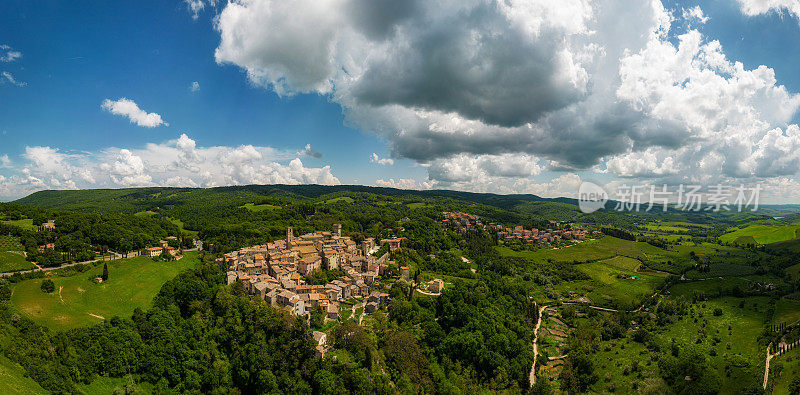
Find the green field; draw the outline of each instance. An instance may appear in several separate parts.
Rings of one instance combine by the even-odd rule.
[[[735,229],[731,232],[722,235],[718,238],[724,242],[736,242],[746,244],[750,236],[757,244],[766,244],[790,240],[798,237],[797,232],[800,226],[776,226],[757,224],[753,224],[743,228]]]
[[[633,383],[641,383],[640,371],[645,378],[651,370],[657,369],[657,363],[645,346],[640,343],[621,340],[604,341],[598,352],[593,357],[596,373],[600,378],[590,388],[591,393],[638,393],[634,390]],[[638,364],[639,372],[624,374],[626,367],[630,372],[635,360]]]
[[[35,267],[29,262],[21,255],[14,253],[4,251],[0,251],[0,272],[7,272],[31,269]]]
[[[601,261],[600,262],[605,264],[616,268],[633,272],[637,271],[641,265],[640,261],[636,259],[622,256],[619,256],[612,258]]]
[[[712,367],[716,368],[722,381],[721,393],[737,393],[743,383],[760,382],[758,377],[763,377],[764,365],[764,349],[756,342],[762,330],[769,300],[767,297],[755,297],[745,298],[723,297],[695,305],[693,315],[683,317],[673,324],[669,325],[661,337],[665,343],[674,338],[681,344],[695,344],[708,358]],[[732,367],[730,376],[725,373],[726,360],[740,360],[744,366]],[[713,312],[717,308],[722,310],[722,316],[713,316]],[[718,338],[720,342],[714,346],[713,338]],[[716,350],[716,356],[711,355],[710,349]],[[743,300],[745,303],[743,308],[738,307]]]
[[[785,269],[785,272],[795,280],[800,279],[800,264],[796,264]]]
[[[775,324],[785,323],[790,324],[794,324],[800,322],[800,300],[795,300],[783,298],[776,302],[775,311],[773,322]]]
[[[646,224],[645,228],[652,231],[656,231],[677,232],[685,232],[690,230],[689,228],[669,225],[655,224]]]
[[[4,220],[0,221],[0,223],[17,226],[22,228],[24,229],[36,231],[38,227],[33,225],[33,220],[31,219],[23,219],[19,220]]]
[[[0,235],[0,251],[23,251],[24,247],[19,241],[16,237],[5,235]]]
[[[543,263],[549,261],[570,263],[579,262],[595,262],[620,257],[625,257],[640,261],[645,266],[655,270],[679,273],[685,267],[695,265],[688,254],[692,251],[699,255],[706,253],[711,254],[715,253],[716,249],[709,246],[677,246],[672,250],[666,250],[647,243],[625,240],[603,235],[600,239],[590,240],[565,248],[515,251],[510,248],[503,246],[497,247],[498,252],[503,256],[519,257],[529,259],[537,263]]]
[[[26,376],[25,370],[18,364],[8,359],[4,355],[0,354],[0,393],[5,394],[47,394],[48,392],[32,379]]]
[[[8,252],[9,251],[23,251],[24,247],[19,242],[17,238],[3,234],[0,238],[0,272],[6,272],[30,269],[34,267],[21,255]]]
[[[422,202],[415,202],[413,203],[408,203],[407,206],[411,209],[417,209],[422,208],[428,206],[426,203]]]
[[[188,230],[184,228],[184,224],[181,220],[177,219],[170,219],[170,223],[171,222],[177,226],[181,232],[181,233],[185,233],[193,236],[197,236],[199,232],[198,231]]]
[[[778,364],[782,365],[782,370],[780,375],[770,374],[770,385],[772,385],[772,394],[789,394],[789,386],[794,379],[800,376],[800,348],[795,348],[782,355],[773,358],[771,362],[771,368]]]
[[[606,305],[620,303],[631,307],[645,297],[652,295],[656,288],[664,281],[661,277],[624,270],[599,262],[576,265],[578,269],[592,278],[591,290],[587,295],[595,304]],[[628,276],[630,278],[619,278],[620,275]]]
[[[691,300],[694,294],[703,294],[708,297],[712,297],[719,293],[720,290],[725,291],[729,291],[736,287],[744,287],[753,281],[780,284],[781,279],[773,275],[750,275],[750,276],[719,278],[710,278],[706,280],[681,282],[672,286],[670,290],[673,296],[683,296]]]
[[[687,278],[693,279],[710,278],[724,276],[745,276],[754,274],[756,272],[756,268],[752,266],[730,262],[718,262],[709,264],[709,271],[705,272],[701,272],[694,270],[689,271],[685,274]]]
[[[239,207],[244,208],[245,208],[250,211],[255,212],[260,212],[268,210],[272,210],[280,208],[280,206],[278,206],[267,204],[256,205],[253,203],[248,203]]]
[[[156,212],[150,211],[142,211],[134,214],[135,216],[142,217],[150,217],[156,214]]]
[[[169,262],[154,262],[151,258],[139,257],[109,262],[109,280],[101,284],[94,284],[90,279],[99,276],[102,271],[102,263],[86,272],[66,277],[51,277],[55,284],[56,291],[50,294],[43,293],[40,288],[43,279],[27,280],[14,285],[11,301],[16,308],[36,322],[55,330],[62,330],[92,324],[115,316],[129,316],[136,307],[147,307],[164,283],[182,271],[196,266],[198,262],[197,252],[188,252],[181,261]]]
[[[746,281],[740,278],[725,278],[721,279],[717,278],[714,278],[703,281],[684,282],[673,285],[670,290],[673,296],[683,296],[690,300],[695,293],[704,294],[710,294],[715,292],[720,289],[728,289],[743,285],[747,283]]]
[[[534,251],[525,250],[521,251],[514,251],[507,247],[498,247],[499,253],[503,256],[511,256],[531,259],[537,262],[545,262],[549,260],[557,262],[578,262],[597,261],[614,258],[620,256],[636,259],[652,259],[667,256],[676,256],[674,252],[661,249],[646,243],[625,240],[607,236],[598,239],[590,240],[568,247],[557,249],[541,249]]]
[[[152,393],[152,385],[148,383],[138,384],[134,382],[132,377],[126,377],[114,378],[101,376],[96,378],[89,384],[78,384],[78,390],[85,394],[105,394],[126,393],[125,391],[126,387],[134,391],[127,393],[144,394],[148,394]]]

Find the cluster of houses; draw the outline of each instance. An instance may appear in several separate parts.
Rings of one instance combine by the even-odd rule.
[[[465,232],[469,229],[476,227],[486,230],[486,226],[482,223],[480,218],[476,215],[469,214],[461,212],[441,212],[442,217],[441,222],[444,227],[456,230],[461,232]]]
[[[346,236],[341,236],[341,224],[333,224],[333,231],[317,231],[295,237],[291,227],[287,228],[286,237],[268,244],[249,247],[225,254],[220,260],[227,264],[227,283],[242,282],[249,293],[263,299],[274,307],[285,307],[300,317],[311,310],[323,309],[329,319],[339,319],[339,302],[363,297],[365,313],[371,313],[388,302],[389,294],[376,291],[378,277],[384,274],[393,262],[388,261],[389,253],[377,258],[370,254],[376,250],[375,240],[370,237],[359,244]],[[318,269],[341,270],[345,275],[324,285],[308,285],[303,277]],[[400,239],[381,240],[394,249],[400,248]],[[400,268],[401,275],[408,277],[410,271],[406,268]]]
[[[518,240],[524,244],[537,245],[541,247],[552,247],[558,244],[569,243],[579,243],[589,237],[589,231],[575,228],[556,221],[550,221],[551,227],[544,229],[531,228],[526,230],[523,226],[516,226],[512,229],[492,222],[485,225],[477,215],[460,212],[442,212],[441,222],[444,227],[462,232],[476,228],[496,232],[500,240],[509,241]],[[597,230],[592,235],[601,234]]]
[[[588,233],[586,230],[569,228],[565,229],[555,229],[551,228],[545,229],[538,229],[536,228],[526,229],[522,226],[515,226],[513,229],[497,225],[493,228],[496,228],[499,239],[507,241],[518,240],[525,244],[538,245],[542,247],[553,247],[554,244],[567,242],[576,243],[586,240]]]
[[[160,246],[145,248],[146,256],[153,257],[158,257],[162,255],[165,251],[175,257],[178,253],[178,249],[171,247],[169,244],[170,241],[177,241],[177,237],[173,236],[169,236],[164,240],[159,241]]]

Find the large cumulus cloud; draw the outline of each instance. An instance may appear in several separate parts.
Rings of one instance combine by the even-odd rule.
[[[229,3],[215,20],[221,39],[215,55],[218,63],[243,67],[251,81],[283,95],[319,92],[342,106],[348,125],[386,137],[392,156],[413,159],[428,167],[429,179],[451,185],[471,180],[509,179],[502,171],[482,168],[479,163],[514,154],[550,169],[593,169],[624,177],[667,178],[671,180],[794,176],[797,170],[795,154],[781,148],[795,146],[798,133],[788,124],[800,105],[800,99],[779,84],[769,66],[750,69],[726,57],[719,43],[704,36],[692,26],[708,20],[700,8],[668,10],[657,0],[631,2],[576,0],[402,2],[346,0],[294,1],[241,0]],[[531,179],[537,174],[518,164],[516,179]]]

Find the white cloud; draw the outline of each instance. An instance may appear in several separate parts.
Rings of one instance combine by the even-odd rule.
[[[390,188],[402,189],[411,190],[426,190],[433,189],[436,183],[435,181],[421,182],[417,182],[416,180],[410,179],[401,178],[396,180],[393,178],[389,178],[388,180],[380,179],[375,180],[375,186]]]
[[[100,165],[100,169],[107,172],[113,181],[117,184],[125,186],[147,186],[151,184],[152,178],[146,171],[142,158],[134,154],[129,149],[120,149],[117,154],[113,162],[109,163],[104,163]]]
[[[704,15],[704,13],[700,7],[701,6],[695,6],[687,9],[686,8],[682,9],[682,16],[684,20],[691,21],[696,21],[704,25],[710,18]]]
[[[442,188],[482,192],[516,193],[527,191],[534,182],[534,178],[541,173],[542,169],[539,159],[533,156],[522,154],[481,155],[476,156],[461,154],[450,158],[434,160],[427,165],[429,179],[435,182],[437,187]]]
[[[120,115],[128,117],[131,123],[135,123],[139,126],[151,128],[162,125],[169,126],[169,124],[164,122],[159,114],[155,113],[148,113],[140,108],[135,102],[126,98],[121,98],[113,102],[111,99],[105,99],[102,104],[103,109],[116,115]]]
[[[373,153],[370,157],[370,162],[372,163],[376,163],[380,165],[393,165],[394,163],[393,159],[387,158],[381,158],[375,153]]]
[[[193,81],[190,86],[190,91],[193,92],[197,92],[200,90],[200,86],[198,81]]]
[[[199,14],[205,7],[205,3],[201,0],[185,0],[187,7],[192,14],[192,19],[197,20],[199,16]]]
[[[230,1],[215,21],[221,35],[221,43],[214,53],[217,63],[233,63],[245,68],[249,77],[255,83],[273,88],[280,95],[290,95],[296,92],[327,92],[331,89],[330,78],[336,70],[336,64],[332,58],[337,37],[337,27],[342,16],[342,4],[337,0],[308,0],[274,1]]]
[[[4,44],[0,46],[0,62],[12,62],[18,59],[22,58],[22,52],[13,50],[10,46]]]
[[[441,185],[476,190],[536,190],[534,178],[546,164],[557,169],[592,169],[619,177],[659,178],[666,181],[740,179],[769,181],[776,177],[796,177],[799,166],[793,148],[799,140],[792,120],[800,105],[800,97],[779,84],[772,69],[764,65],[750,69],[726,56],[720,44],[691,27],[710,20],[699,6],[668,11],[659,0],[620,2],[615,0],[527,1],[492,2],[481,0],[426,2],[327,0],[309,5],[309,0],[243,0],[227,4],[216,23],[221,41],[214,55],[218,63],[233,64],[245,70],[250,81],[280,94],[323,93],[342,106],[348,124],[387,138],[392,156],[410,158],[428,167],[428,177]],[[781,9],[793,12],[799,1],[740,1],[749,13]]]
[[[10,167],[11,163],[11,161],[8,155],[7,154],[3,154],[5,155],[0,156],[0,167]]]
[[[661,177],[672,182],[694,182],[707,183],[736,178],[761,179],[782,176],[795,176],[800,166],[800,156],[792,149],[800,144],[798,126],[788,124],[800,106],[800,95],[790,93],[776,81],[773,70],[763,66],[748,71],[741,63],[728,60],[717,41],[706,42],[697,30],[691,30],[677,38],[678,46],[654,36],[645,48],[621,60],[620,73],[622,82],[617,91],[617,97],[642,110],[656,124],[678,125],[673,137],[653,135],[653,139],[679,140],[682,144],[654,144],[644,150],[636,150],[611,157],[606,164],[610,174],[626,177]]]
[[[27,83],[25,82],[20,81],[16,80],[12,74],[6,71],[3,71],[1,75],[6,79],[4,80],[18,87],[23,87],[27,85]],[[4,81],[0,78],[0,83]]]
[[[532,178],[540,173],[542,169],[538,163],[540,159],[527,155],[511,154],[470,156],[462,154],[446,159],[438,159],[430,163],[428,168],[429,178],[445,182],[470,182],[474,183],[485,182],[497,177],[510,178]]]
[[[150,143],[141,148],[125,148],[109,147],[96,153],[67,153],[52,147],[27,147],[21,161],[11,162],[10,158],[0,157],[3,181],[0,181],[0,197],[17,198],[41,189],[61,189],[151,186],[209,187],[231,185],[264,184],[315,184],[336,185],[341,183],[333,174],[330,167],[306,167],[293,153],[269,147],[246,145],[235,147],[221,146],[201,147],[185,133],[176,139],[160,143]]]
[[[752,16],[770,13],[771,12],[781,13],[786,12],[796,17],[800,16],[800,0],[739,0],[741,10],[745,15]]]

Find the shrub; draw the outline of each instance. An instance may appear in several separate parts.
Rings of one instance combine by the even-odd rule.
[[[49,279],[47,279],[42,282],[41,286],[41,290],[46,293],[50,293],[54,292],[55,288],[54,282]]]

